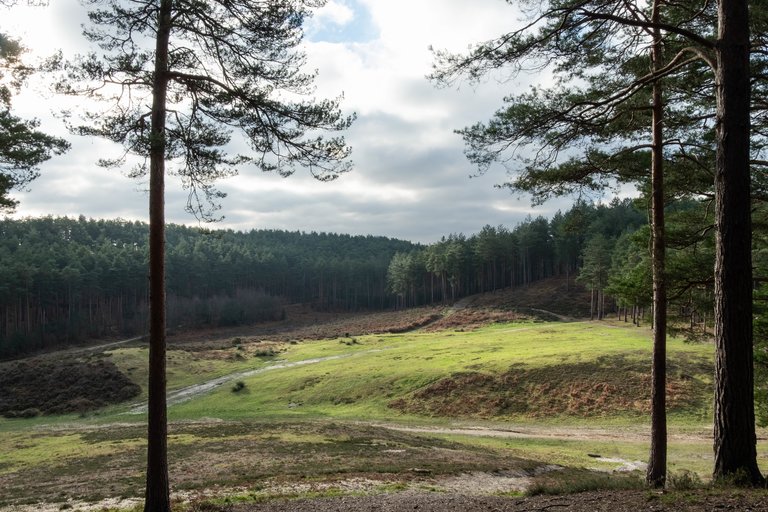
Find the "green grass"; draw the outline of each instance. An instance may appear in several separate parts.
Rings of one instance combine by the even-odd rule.
[[[572,372],[567,378],[577,380],[583,377],[579,372],[595,373],[596,368],[608,374],[617,373],[614,363],[629,364],[639,372],[645,372],[650,364],[650,343],[645,330],[618,328],[591,323],[498,325],[472,332],[423,333],[357,337],[358,344],[350,347],[335,340],[290,345],[280,358],[290,362],[339,355],[346,357],[297,367],[274,370],[243,379],[247,389],[236,394],[223,387],[189,402],[172,407],[170,413],[173,419],[191,419],[205,416],[226,419],[286,417],[398,420],[430,419],[440,421],[439,414],[423,415],[390,407],[394,400],[411,397],[414,392],[454,374],[468,372],[492,375],[524,373],[525,385],[546,385],[553,377]],[[692,345],[673,340],[669,344],[670,367],[705,388],[711,381],[710,371],[712,348],[706,345]],[[709,396],[697,396],[671,412],[671,421],[684,424],[700,424],[708,420]],[[540,418],[529,412],[512,412],[496,417],[469,414],[461,416],[470,419],[517,421],[568,421],[568,411]],[[602,411],[593,417],[581,415],[573,416],[580,422],[633,422],[646,415],[641,411],[628,418],[626,411]],[[531,398],[527,391],[519,397],[526,400]],[[641,396],[646,391],[634,389]]]
[[[475,331],[357,336],[353,345],[346,338],[283,345],[277,357],[253,357],[259,343],[244,353],[236,347],[204,353],[168,350],[168,389],[174,390],[237,372],[320,358],[341,357],[312,364],[271,370],[258,375],[233,378],[233,382],[186,403],[172,406],[168,412],[173,420],[213,417],[229,420],[275,418],[325,418],[438,422],[458,420],[551,423],[631,424],[647,420],[644,411],[608,410],[599,404],[588,404],[587,412],[566,409],[573,404],[553,402],[541,405],[534,400],[564,394],[550,387],[554,377],[576,381],[586,376],[621,378],[622,368],[645,374],[650,366],[650,342],[647,330],[600,323],[578,323],[535,323],[497,324]],[[682,376],[698,386],[692,400],[671,406],[670,423],[695,426],[709,423],[711,415],[710,399],[712,347],[669,340],[670,377]],[[463,390],[478,395],[467,400],[504,399],[511,403],[494,411],[455,410],[413,396],[420,390],[443,379],[466,373],[488,376],[499,381],[490,386]],[[146,390],[147,348],[137,347],[112,350],[107,356]],[[108,423],[125,410],[125,406],[113,406],[88,416],[91,420]],[[0,432],[25,422],[0,420]],[[512,388],[511,378],[517,386],[528,386],[510,397],[503,387]],[[62,421],[54,418],[26,420],[31,425]],[[246,388],[236,394],[230,391],[236,380],[244,382]],[[647,394],[642,382],[634,382],[634,394]],[[406,402],[401,408],[391,406],[398,398]],[[63,421],[83,421],[71,414]],[[608,390],[607,394],[622,395],[622,390]],[[133,421],[141,418],[123,417],[119,421]],[[145,391],[133,402],[146,399]]]
[[[565,467],[592,471],[609,472],[617,470],[628,471],[628,464],[647,461],[649,453],[649,441],[642,438],[642,432],[630,432],[627,438],[587,440],[577,440],[537,437],[508,439],[495,437],[484,437],[457,435],[438,435],[439,438],[505,452],[512,456],[547,462]],[[669,440],[668,451],[668,472],[673,473],[691,472],[704,481],[708,481],[712,471],[713,459],[711,441],[698,439],[677,439],[673,437]],[[768,454],[764,453],[760,457],[764,467],[768,462]],[[672,434],[680,434],[679,429],[672,429]],[[760,444],[767,450],[768,445],[764,442]],[[593,457],[600,454],[600,458]]]
[[[555,463],[569,469],[537,479],[538,492],[568,492],[581,486],[633,486],[632,478],[607,479],[598,474],[623,465],[590,457],[590,453],[625,461],[646,461],[648,416],[642,399],[622,402],[618,409],[610,399],[648,396],[651,346],[649,331],[608,322],[495,324],[475,331],[375,335],[306,342],[281,344],[275,357],[256,357],[262,343],[205,352],[168,351],[168,388],[174,390],[230,374],[317,359],[315,363],[272,369],[250,376],[234,375],[231,382],[169,409],[171,470],[175,488],[199,489],[214,485],[239,486],[276,478],[326,479],[359,474],[398,475],[385,485],[402,486],[412,467],[428,467],[432,475],[495,470],[509,464],[519,468]],[[68,496],[67,482],[84,480],[77,493],[88,498],[140,495],[145,445],[144,415],[128,415],[126,403],[82,417],[74,415],[0,421],[0,479],[5,483],[8,500],[22,501],[29,493],[53,500]],[[711,432],[712,345],[669,340],[668,355],[672,396],[669,414],[670,432],[683,437],[670,439],[669,468],[672,472],[690,471],[706,481],[712,466],[711,442],[702,439],[701,432]],[[379,423],[439,427],[484,426],[497,429],[529,428],[538,434],[523,438],[394,431],[369,425]],[[111,351],[109,357],[138,383],[146,382],[147,349],[138,347]],[[567,434],[578,429],[616,431],[616,438],[603,435],[585,441]],[[762,440],[759,449],[761,465],[768,466],[768,445]],[[559,429],[563,436],[547,437],[547,429]],[[237,393],[231,392],[236,380],[245,384]],[[405,454],[400,456],[387,455],[387,450]]]
[[[253,357],[248,358],[238,357],[239,351],[234,347],[230,349],[211,351],[207,356],[199,353],[180,350],[169,350],[167,356],[167,371],[168,389],[173,390],[196,384],[203,381],[262,365],[269,364],[264,359]],[[112,361],[142,387],[142,395],[135,400],[146,400],[148,351],[146,347],[136,347],[134,348],[121,348],[107,352],[107,357]]]

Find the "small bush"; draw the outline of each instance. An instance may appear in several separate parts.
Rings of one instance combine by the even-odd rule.
[[[703,487],[702,486],[702,482],[700,478],[697,474],[687,470],[680,470],[682,471],[670,473],[668,477],[668,486],[673,489],[680,490],[691,490]]]
[[[246,388],[246,384],[242,381],[238,381],[232,386],[231,390],[233,393],[237,393],[245,389]]]
[[[36,408],[29,408],[19,411],[6,411],[4,414],[5,417],[10,419],[13,418],[32,418],[37,417],[41,415],[41,411]]]
[[[598,473],[582,470],[565,470],[560,472],[554,477],[547,477],[536,479],[532,485],[524,493],[529,496],[544,495],[562,495],[601,490],[618,490],[641,489],[646,488],[643,480],[632,474],[623,475]]]

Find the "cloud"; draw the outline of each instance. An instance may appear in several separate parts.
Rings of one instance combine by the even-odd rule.
[[[424,77],[431,71],[433,56],[429,46],[462,52],[473,42],[489,39],[511,29],[519,16],[507,2],[496,0],[331,0],[308,21],[305,45],[309,69],[318,69],[316,97],[336,97],[343,92],[342,109],[357,113],[358,120],[344,136],[353,148],[354,171],[330,183],[319,183],[300,170],[288,179],[244,167],[238,177],[222,181],[218,186],[229,195],[222,201],[223,227],[247,230],[259,228],[383,235],[430,243],[451,232],[475,233],[485,224],[514,226],[528,215],[548,215],[568,205],[566,200],[532,209],[527,198],[519,198],[493,186],[505,180],[504,171],[496,169],[481,177],[469,178],[476,171],[463,155],[463,140],[453,131],[489,118],[501,105],[504,96],[524,89],[539,77],[521,76],[512,80],[497,74],[485,83],[438,89]],[[98,157],[120,151],[106,142],[72,138],[75,144],[69,154],[44,164],[41,178],[31,184],[31,192],[15,195],[22,202],[17,216],[51,213],[146,220],[146,196],[141,190],[144,185],[94,165]],[[72,40],[72,26],[60,37],[52,8],[36,12],[45,31],[38,32],[33,22],[26,28],[25,42],[40,43],[41,47],[60,40],[73,48],[84,43]],[[186,193],[172,176],[166,188],[167,219],[171,222],[193,224],[197,221],[184,212]],[[74,26],[83,18],[83,8],[74,0],[56,0],[56,12]],[[24,110],[39,116],[60,106],[60,100],[31,94]],[[61,130],[55,123],[46,119],[46,129]]]
[[[322,25],[330,23],[337,25],[345,25],[354,19],[354,12],[351,8],[344,4],[336,1],[331,0],[322,7],[316,11],[313,17],[315,21]]]

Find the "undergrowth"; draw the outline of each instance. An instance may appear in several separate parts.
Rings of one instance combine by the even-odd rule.
[[[602,490],[619,490],[642,489],[646,487],[645,483],[637,473],[622,474],[597,472],[580,469],[571,468],[535,478],[531,486],[524,493],[529,496],[544,495],[560,495]]]

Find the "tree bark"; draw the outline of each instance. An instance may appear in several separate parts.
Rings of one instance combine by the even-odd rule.
[[[164,178],[166,141],[165,137],[168,55],[171,26],[172,0],[161,0],[158,15],[152,109],[151,115],[149,227],[150,333],[148,401],[148,444],[146,490],[144,512],[167,512],[171,510],[170,503],[167,451],[166,357],[166,320]]]
[[[666,386],[666,328],[667,298],[665,276],[665,227],[664,208],[665,204],[663,174],[663,94],[661,80],[653,82],[652,95],[652,163],[651,168],[652,202],[651,213],[652,235],[653,313],[653,344],[651,414],[651,442],[646,481],[649,486],[662,489],[666,483],[667,461]],[[663,51],[661,30],[656,28],[653,35],[654,39],[651,53],[652,69],[655,72],[663,67]],[[660,1],[654,0],[652,10],[652,22],[656,24],[660,23]]]
[[[718,3],[719,30],[716,49],[717,65],[715,76],[717,110],[716,133],[717,146],[715,184],[716,208],[715,317],[716,362],[715,367],[714,444],[715,460],[713,476],[717,479],[728,478],[743,484],[762,484],[764,480],[757,466],[753,377],[752,286],[749,145],[750,137],[749,6],[747,0],[729,0]]]

